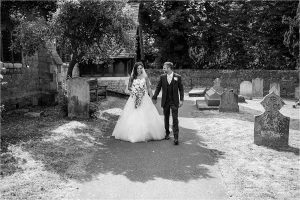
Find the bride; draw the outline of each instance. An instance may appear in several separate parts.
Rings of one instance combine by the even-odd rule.
[[[134,66],[130,79],[129,83],[128,88],[130,92],[130,96],[116,125],[112,135],[117,139],[128,141],[133,143],[136,142],[140,142],[152,140],[160,140],[164,138],[165,134],[163,121],[159,115],[159,114],[151,99],[153,95],[150,86],[150,82],[143,67],[143,63],[137,62]]]

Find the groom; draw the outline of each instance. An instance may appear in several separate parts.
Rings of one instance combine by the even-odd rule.
[[[157,102],[157,97],[162,87],[162,96],[161,105],[163,108],[164,115],[164,119],[166,134],[165,138],[167,141],[170,137],[169,136],[170,133],[169,128],[169,124],[170,110],[172,110],[173,126],[174,144],[178,146],[178,136],[179,132],[178,123],[178,108],[182,106],[183,104],[184,96],[184,92],[182,83],[181,76],[177,74],[172,71],[173,67],[173,63],[171,62],[165,62],[163,66],[163,70],[165,74],[161,75],[160,78],[158,85],[157,85],[155,93],[152,98],[155,105]],[[180,93],[180,101],[179,98],[179,94],[177,93]]]

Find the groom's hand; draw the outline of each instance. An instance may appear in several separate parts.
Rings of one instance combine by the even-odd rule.
[[[156,99],[152,99],[153,104],[156,104],[157,102],[157,100]]]
[[[183,101],[180,101],[179,103],[179,107],[181,107],[183,105]]]

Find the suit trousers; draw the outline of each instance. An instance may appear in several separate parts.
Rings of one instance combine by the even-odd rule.
[[[164,115],[164,119],[166,135],[168,135],[170,134],[169,127],[170,109],[172,111],[173,127],[173,131],[174,139],[176,139],[178,140],[179,129],[178,126],[178,107],[171,103],[166,102],[165,106],[163,108]]]

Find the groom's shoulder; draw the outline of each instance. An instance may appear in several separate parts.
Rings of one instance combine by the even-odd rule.
[[[161,78],[167,75],[165,74],[161,74],[160,77]]]
[[[182,76],[177,73],[174,73],[175,76],[180,77]]]

